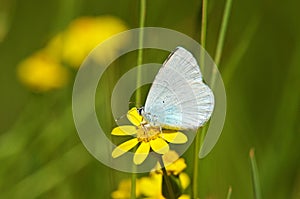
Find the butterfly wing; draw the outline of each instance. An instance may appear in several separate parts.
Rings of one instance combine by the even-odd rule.
[[[204,124],[211,116],[214,106],[214,95],[208,86],[204,84],[200,70],[196,60],[190,52],[181,47],[177,47],[173,53],[171,53],[157,74],[147,97],[144,109],[144,116],[146,120],[156,126],[174,129],[196,129]]]

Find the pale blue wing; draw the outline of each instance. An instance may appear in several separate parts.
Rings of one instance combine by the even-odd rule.
[[[147,97],[144,109],[144,116],[146,120],[154,125],[168,128],[183,129],[196,129],[204,124],[211,116],[214,106],[214,95],[208,86],[203,83],[201,72],[196,60],[191,53],[179,46],[168,58],[163,65],[156,76]]]

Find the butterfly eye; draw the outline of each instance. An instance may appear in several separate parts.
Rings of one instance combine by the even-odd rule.
[[[142,117],[142,112],[144,111],[144,107],[142,107],[138,109],[139,116],[140,114]]]

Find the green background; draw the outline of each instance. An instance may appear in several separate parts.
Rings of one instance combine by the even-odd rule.
[[[222,58],[219,67],[224,79],[227,95],[227,116],[223,132],[215,148],[205,159],[200,160],[199,191],[201,198],[225,198],[229,185],[233,188],[232,198],[253,199],[249,153],[250,148],[255,148],[263,198],[274,199],[300,199],[300,129],[299,125],[300,111],[300,45],[299,4],[296,0],[280,1],[241,1],[233,0],[232,8]],[[139,1],[117,0],[113,1],[93,0],[57,0],[47,1],[29,0],[25,1],[15,0],[0,0],[0,64],[1,68],[0,79],[1,98],[0,121],[0,198],[109,198],[112,191],[116,189],[120,179],[131,175],[109,169],[91,156],[80,142],[73,123],[71,105],[72,81],[66,88],[42,94],[32,93],[19,82],[16,75],[17,64],[23,59],[44,46],[51,37],[65,28],[74,19],[80,16],[114,15],[125,21],[130,29],[139,26]],[[180,1],[162,0],[147,1],[146,26],[153,26],[170,28],[184,33],[200,41],[200,2],[195,0]],[[208,15],[207,50],[213,58],[225,1],[208,1]],[[191,177],[192,165],[191,150],[185,154],[188,166],[187,171]],[[115,73],[112,81],[116,81],[128,68],[124,67]],[[145,64],[153,56],[144,52]],[[110,120],[108,116],[106,121],[102,121],[112,128]],[[112,85],[108,83],[106,91],[111,89]],[[109,110],[102,114],[110,116]],[[135,64],[135,57],[131,63]]]

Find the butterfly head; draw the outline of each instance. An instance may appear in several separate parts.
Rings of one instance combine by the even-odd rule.
[[[143,116],[144,112],[144,107],[143,106],[137,109],[137,110],[140,116]]]

